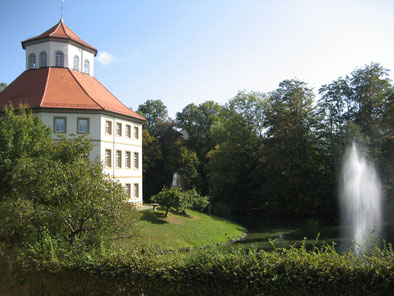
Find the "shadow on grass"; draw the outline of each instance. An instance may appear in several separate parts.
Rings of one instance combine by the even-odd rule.
[[[140,219],[144,221],[147,221],[154,224],[167,224],[168,222],[162,219],[164,218],[164,213],[160,212],[147,211],[143,211],[142,213],[142,217]]]
[[[175,210],[171,209],[170,209],[169,213],[170,212],[175,215],[184,217],[188,218],[192,217],[190,215],[185,212],[179,212]]]

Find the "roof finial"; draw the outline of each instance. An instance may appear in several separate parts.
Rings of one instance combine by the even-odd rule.
[[[61,13],[61,17],[60,22],[64,23],[63,22],[63,6],[64,0],[61,0],[61,9],[60,7]]]

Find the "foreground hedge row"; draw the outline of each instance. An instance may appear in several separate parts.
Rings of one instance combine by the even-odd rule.
[[[394,287],[394,253],[391,247],[383,250],[376,248],[368,254],[356,256],[350,252],[340,255],[331,247],[308,251],[304,248],[278,249],[270,252],[253,250],[252,251],[234,250],[230,252],[210,249],[186,253],[163,253],[152,251],[142,253],[138,251],[122,256],[112,256],[108,259],[87,257],[70,263],[55,261],[41,265],[35,263],[35,268],[25,269],[10,268],[3,264],[1,272],[0,295],[393,295]]]

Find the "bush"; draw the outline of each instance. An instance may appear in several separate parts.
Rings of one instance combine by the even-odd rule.
[[[73,265],[67,265],[57,270],[51,270],[51,265],[42,266],[39,272],[33,267],[30,272],[17,272],[28,279],[29,283],[26,294],[53,295],[193,295],[315,295],[391,295],[394,283],[394,253],[391,246],[382,250],[377,248],[370,253],[358,256],[350,252],[339,255],[332,245],[307,251],[303,245],[301,248],[279,249],[272,251],[235,249],[229,252],[216,249],[205,249],[187,253],[177,252],[166,253],[159,250],[134,250],[128,254],[86,258]]]
[[[161,192],[151,198],[152,201],[157,202],[166,209],[165,217],[167,215],[169,210],[172,208],[179,213],[184,213],[186,209],[198,209],[202,210],[209,204],[208,197],[203,196],[199,195],[195,189],[184,191],[178,187],[167,189],[169,188],[163,188]]]

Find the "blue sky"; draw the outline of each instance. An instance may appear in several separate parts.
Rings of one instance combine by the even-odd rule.
[[[207,100],[224,103],[236,95],[238,90],[273,91],[283,79],[297,78],[306,82],[316,90],[321,86],[349,73],[354,69],[374,61],[389,69],[394,71],[394,1],[390,0],[132,0],[95,1],[90,0],[64,0],[63,18],[66,24],[81,38],[98,49],[99,54],[96,60],[95,77],[123,102],[134,109],[149,99],[160,99],[167,105],[171,118],[189,103],[199,104]],[[0,49],[0,82],[10,83],[25,70],[25,53],[21,46],[21,41],[40,34],[57,23],[60,18],[60,0],[8,0],[2,2],[0,13],[0,24],[2,39]]]

